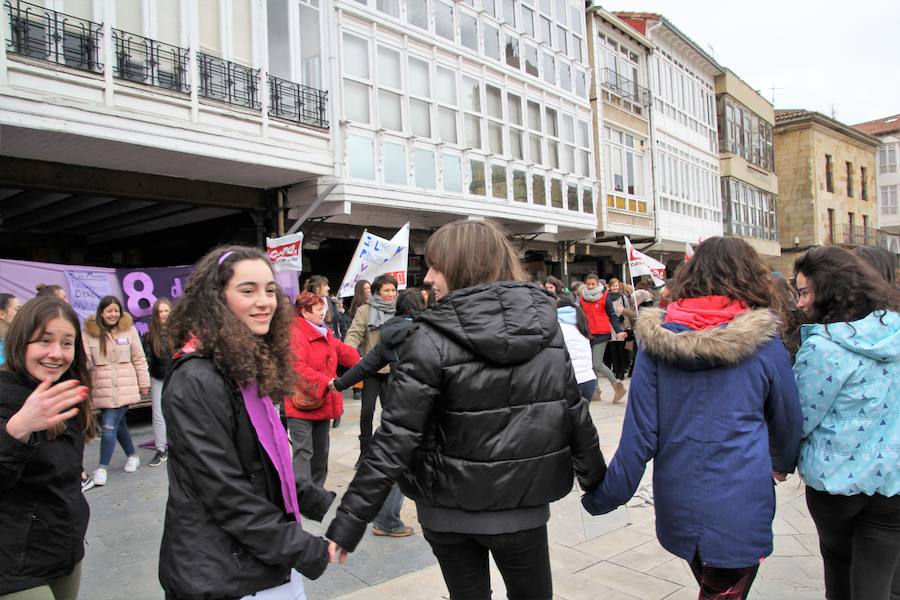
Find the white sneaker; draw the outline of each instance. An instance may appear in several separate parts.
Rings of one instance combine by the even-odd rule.
[[[136,471],[140,465],[140,460],[137,455],[133,455],[128,457],[125,464],[124,469],[125,472],[132,473]]]
[[[92,479],[94,486],[102,486],[106,484],[107,480],[107,470],[104,468],[98,468],[93,472]]]

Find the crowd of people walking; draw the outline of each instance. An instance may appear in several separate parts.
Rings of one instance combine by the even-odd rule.
[[[82,325],[60,286],[41,286],[33,300],[0,293],[0,600],[75,600],[79,591],[89,510],[84,494],[93,486],[116,483],[108,468],[118,443],[126,454],[124,472],[133,474],[141,464],[126,421],[129,406],[150,397],[155,452],[149,466],[167,465],[169,486],[158,573],[166,598],[304,598],[303,577],[314,579],[355,551],[371,522],[373,535],[402,538],[414,532],[400,517],[404,499],[409,497],[453,599],[490,599],[489,556],[498,567],[510,599],[553,597],[548,538],[549,505],[580,485],[584,509],[593,516],[609,512],[632,499],[651,460],[657,538],[664,548],[687,562],[704,599],[746,599],[764,560],[773,552],[774,486],[798,472],[820,542],[827,600],[895,600],[900,597],[900,302],[893,255],[874,249],[812,248],[798,257],[791,277],[772,272],[752,248],[739,238],[707,238],[657,294],[645,280],[632,286],[591,273],[572,285],[550,276],[537,285],[526,275],[503,230],[493,222],[467,220],[442,226],[425,247],[426,289],[404,289],[390,274],[357,283],[349,308],[332,295],[326,277],[311,275],[293,301],[284,294],[265,253],[246,246],[219,246],[198,261],[180,299],[155,301],[144,339],[116,296],[105,296]],[[321,521],[337,498],[327,489],[330,438],[344,411],[343,392],[363,381],[357,469],[323,538],[305,531],[300,516]],[[612,386],[611,403],[627,402],[620,443],[608,466],[588,408],[601,401],[600,380]],[[86,474],[84,444],[99,436],[98,468]],[[373,424],[380,401],[380,427]]]

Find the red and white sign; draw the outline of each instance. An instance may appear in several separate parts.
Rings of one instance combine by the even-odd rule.
[[[636,276],[649,275],[655,286],[661,286],[665,284],[665,265],[649,256],[634,249],[628,237],[626,235],[625,240],[626,249],[629,262],[629,269],[632,281]]]
[[[693,257],[694,253],[694,252],[693,248],[689,242],[686,242],[686,245],[684,257],[684,261],[687,262]]]
[[[267,253],[273,266],[276,271],[302,271],[302,251],[303,233],[298,233],[276,238],[266,238]]]

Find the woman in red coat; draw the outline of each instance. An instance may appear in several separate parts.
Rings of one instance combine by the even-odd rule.
[[[357,351],[335,337],[331,329],[324,322],[326,307],[324,298],[310,292],[302,292],[295,301],[296,316],[291,327],[291,349],[294,356],[293,367],[297,377],[294,395],[285,399],[285,408],[290,436],[293,443],[293,463],[297,480],[311,480],[320,487],[324,484],[327,474],[330,429],[332,419],[337,419],[343,414],[343,401],[341,393],[330,390],[328,384],[335,378],[338,364],[348,368],[353,366],[360,360]]]

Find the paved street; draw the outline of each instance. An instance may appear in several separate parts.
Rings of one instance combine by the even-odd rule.
[[[592,517],[581,509],[578,490],[553,505],[549,531],[555,598],[569,600],[695,600],[698,594],[687,564],[664,551],[655,539],[653,507],[643,503],[600,517]],[[123,473],[124,457],[118,448],[110,469],[108,485],[87,492],[92,511],[80,598],[84,600],[158,600],[164,597],[157,579],[158,552],[162,531],[167,491],[165,468],[145,467],[154,451],[141,448],[142,466],[136,474]],[[409,600],[449,598],[440,571],[417,522],[414,505],[407,500],[402,515],[406,523],[414,526],[417,534],[403,539],[385,539],[367,535],[345,565],[332,567],[317,581],[305,583],[309,599]],[[815,529],[806,509],[802,485],[794,478],[776,488],[779,506],[774,525],[775,551],[764,563],[750,597],[771,600],[820,600],[824,597],[822,569]],[[340,428],[333,430],[328,488],[341,494],[352,477],[357,451],[358,401],[347,400],[347,410]],[[603,382],[605,402],[592,404],[591,412],[599,432],[605,455],[609,461],[618,441],[625,405],[610,405],[611,389]],[[147,423],[131,427],[137,444],[152,439],[147,415],[142,418]],[[96,441],[86,449],[85,466],[90,470],[96,466],[100,446]],[[506,598],[502,580],[494,571],[494,598]],[[318,534],[324,533],[323,525],[305,520],[304,527]],[[649,484],[650,469],[644,481]]]

